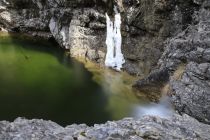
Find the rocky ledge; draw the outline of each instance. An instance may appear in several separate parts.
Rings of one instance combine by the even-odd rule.
[[[157,117],[151,116],[145,116],[139,119],[128,118],[118,121],[114,121],[103,124],[95,124],[92,128],[84,124],[77,125],[75,124],[64,127],[60,126],[54,122],[35,119],[29,120],[21,118],[17,118],[14,122],[10,122],[4,121],[0,122],[0,139],[3,140],[56,140],[60,139],[65,140],[141,140],[145,139],[150,140],[169,140],[173,139],[202,140],[210,140],[210,126],[205,124],[200,123],[196,120],[186,115],[181,116],[177,115],[173,115],[170,119],[165,119]]]

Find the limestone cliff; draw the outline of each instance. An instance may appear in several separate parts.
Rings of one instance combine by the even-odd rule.
[[[186,113],[196,118],[201,121],[206,123],[210,123],[210,113],[209,109],[210,105],[209,101],[210,97],[210,81],[209,77],[210,69],[210,19],[210,1],[206,0],[201,1],[194,1],[197,6],[198,11],[196,10],[192,16],[192,21],[191,25],[188,25],[186,29],[167,41],[165,50],[156,68],[149,76],[142,80],[140,80],[134,85],[141,90],[143,89],[149,91],[147,87],[155,87],[158,89],[168,82],[170,88],[168,93],[172,100],[177,110],[181,113]]]
[[[113,5],[117,5],[122,15],[122,30],[123,42],[122,50],[126,60],[124,69],[131,74],[140,76],[147,75],[145,78],[136,82],[135,87],[149,94],[159,94],[164,87],[167,87],[167,93],[170,97],[177,111],[181,114],[187,114],[204,123],[210,124],[210,65],[210,0],[113,0],[115,1],[107,0],[0,0],[0,28],[15,32],[20,32],[49,39],[53,38],[64,48],[69,49],[71,55],[83,57],[103,65],[106,51],[105,41],[106,29],[105,12],[112,14]],[[182,126],[180,120],[174,119],[175,122],[163,121],[160,120],[161,124],[156,124],[167,127],[165,128],[153,127],[144,131],[146,136],[138,135],[136,139],[146,138],[150,139],[158,139],[157,134],[162,139],[182,139],[209,139],[209,137],[194,129],[196,126],[189,130],[189,127]],[[184,132],[179,132],[180,138],[171,134],[165,135],[174,123],[179,123],[177,128]],[[202,129],[208,131],[210,126],[196,122]],[[137,132],[132,131],[129,136]],[[157,128],[164,131],[156,131]],[[209,128],[203,129],[204,125]],[[150,132],[154,132],[151,137]],[[153,122],[149,126],[153,126]]]
[[[72,1],[64,0],[27,0],[1,0],[0,15],[0,25],[12,31],[28,33],[34,36],[39,36],[47,38],[54,38],[60,45],[62,47],[70,50],[72,56],[79,56],[88,58],[103,65],[106,51],[105,38],[106,33],[105,16],[105,12],[111,13],[113,6],[115,4],[122,13],[122,19],[123,21],[122,26],[123,44],[122,49],[125,56],[126,62],[124,66],[124,69],[131,74],[142,76],[149,73],[156,65],[164,49],[164,41],[168,38],[175,35],[185,29],[192,21],[192,14],[198,9],[199,5],[190,0],[181,1],[181,0],[176,1],[172,0],[111,0],[70,0]]]
[[[93,127],[89,127],[84,124],[77,125],[75,124],[64,127],[62,127],[55,123],[50,121],[46,121],[34,119],[32,120],[28,120],[21,118],[17,118],[14,122],[10,122],[4,121],[0,122],[0,139],[7,140],[7,139],[24,140],[30,140],[34,139],[41,140],[99,140],[174,140],[180,140],[184,139],[188,140],[196,140],[194,139],[202,140],[206,140],[210,139],[210,126],[200,123],[194,119],[186,115],[183,116],[175,115],[170,120],[157,117],[148,116],[138,119],[127,118],[119,121],[108,122],[104,124],[94,125]]]

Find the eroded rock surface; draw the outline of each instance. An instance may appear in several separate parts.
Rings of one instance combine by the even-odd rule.
[[[176,108],[179,112],[183,112],[188,114],[196,118],[201,121],[206,123],[210,123],[210,114],[209,110],[210,104],[209,105],[210,97],[210,85],[209,70],[210,60],[209,56],[210,56],[209,52],[210,46],[210,22],[209,20],[210,16],[209,1],[205,1],[202,3],[202,7],[197,15],[196,19],[197,17],[198,24],[190,27],[184,32],[170,42],[163,60],[168,60],[163,63],[163,66],[170,67],[173,69],[177,67],[181,63],[186,63],[186,68],[181,79],[177,80],[170,79],[172,90],[171,88],[172,100]],[[168,49],[171,49],[170,54]]]
[[[210,63],[202,63],[198,64],[194,62],[190,62],[186,67],[186,69],[181,79],[182,80],[171,80],[172,94],[172,101],[173,101],[176,108],[179,112],[184,112],[204,122],[209,123],[210,123],[210,109],[209,111],[210,105]]]
[[[55,123],[54,122],[34,119],[32,120],[28,120],[20,118],[16,119],[14,122],[10,122],[4,121],[0,122],[0,139],[13,139],[17,140],[21,139],[25,139],[29,140],[32,139],[55,140],[59,139],[68,140],[88,140],[92,139],[101,140],[132,140],[155,139],[167,140],[172,139],[194,139],[205,140],[210,139],[210,126],[200,123],[196,120],[186,115],[181,116],[175,115],[170,119],[165,119],[157,117],[150,116],[146,116],[140,119],[127,118],[119,121],[109,122],[102,124],[97,124],[92,127],[88,127],[88,126],[84,124],[78,125],[71,125],[64,127],[62,127]]]
[[[210,6],[210,2],[207,0],[200,1],[193,1],[200,6],[199,10],[193,14],[193,20],[194,25],[189,25],[187,29],[167,41],[165,50],[159,62],[159,66],[156,71],[152,72],[148,77],[143,80],[138,81],[135,86],[139,87],[153,83],[156,83],[155,87],[162,86],[161,83],[165,82],[165,79],[169,78],[169,84],[170,86],[168,94],[172,97],[172,101],[174,104],[176,109],[181,113],[186,113],[189,115],[194,117],[200,121],[210,124],[210,114],[209,110],[210,106],[209,102],[210,100],[210,79],[209,75],[210,55]],[[174,76],[180,65],[186,65],[179,77]],[[165,74],[164,77],[161,73],[162,68],[168,71],[169,75]],[[159,82],[161,84],[156,84]],[[162,81],[160,77],[162,77]]]

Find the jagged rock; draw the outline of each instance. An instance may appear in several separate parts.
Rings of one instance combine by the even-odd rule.
[[[147,96],[153,99],[160,99],[161,95],[160,94],[161,91],[163,86],[168,82],[170,74],[169,76],[169,71],[166,67],[165,69],[161,69],[154,71],[147,77],[142,80],[137,81],[133,86],[133,87],[138,89],[140,91],[146,94],[147,94]]]
[[[209,112],[210,104],[210,63],[203,63],[199,64],[192,62],[187,65],[187,66],[185,71],[181,79],[182,80],[173,80],[171,81],[172,93],[172,101],[173,101],[176,108],[179,112],[183,112],[188,114],[189,115],[194,117],[203,122],[209,123],[210,125],[210,110]]]
[[[157,117],[150,116],[146,116],[142,118],[138,119],[128,118],[118,121],[110,121],[104,124],[95,124],[92,128],[84,124],[78,125],[75,124],[64,127],[62,127],[55,123],[50,121],[38,120],[39,119],[28,120],[21,118],[17,118],[14,122],[10,122],[4,121],[0,122],[0,139],[5,140],[5,139],[26,140],[30,139],[57,140],[57,139],[72,140],[76,139],[81,140],[91,140],[89,139],[106,140],[116,139],[123,140],[132,140],[155,139],[167,140],[172,139],[194,139],[205,140],[210,139],[210,126],[200,123],[196,120],[186,115],[181,116],[177,115],[173,115],[171,119],[165,119]]]
[[[166,44],[165,50],[159,62],[159,70],[163,69],[167,69],[169,74],[170,79],[169,83],[170,87],[169,93],[172,97],[172,101],[174,104],[176,109],[181,113],[186,113],[189,115],[194,117],[200,121],[210,124],[209,104],[210,98],[210,90],[209,71],[210,59],[209,55],[210,43],[210,21],[209,23],[210,15],[210,11],[208,7],[208,1],[202,0],[204,1],[194,1],[201,6],[198,12],[197,10],[194,15],[194,21],[195,25],[191,25],[185,30],[169,40]],[[141,86],[147,84],[152,86],[153,81],[148,82],[147,78],[155,76],[153,71],[149,76],[144,79],[137,82],[137,86],[141,88]],[[186,67],[181,73],[179,78],[174,78],[174,74],[178,69],[180,65],[186,65]],[[168,77],[168,75],[163,75],[160,73],[156,73],[155,77]],[[159,81],[159,83],[166,82],[165,79],[157,78]],[[156,87],[160,84],[155,84],[154,87]]]
[[[181,63],[187,63],[187,65],[184,73],[180,80],[172,80],[170,81],[172,89],[171,93],[172,95],[172,100],[176,108],[179,112],[183,112],[188,114],[196,118],[201,121],[206,123],[210,123],[209,103],[210,97],[209,70],[210,61],[209,56],[210,40],[209,36],[210,30],[210,23],[208,19],[210,18],[210,10],[203,5],[203,8],[199,11],[198,15],[199,15],[197,20],[199,21],[197,25],[191,27],[186,31],[176,38],[170,41],[169,45],[167,49],[167,52],[163,58],[162,62],[162,66],[169,67],[171,62],[177,61],[176,65],[179,65]],[[166,58],[167,62],[163,62]]]

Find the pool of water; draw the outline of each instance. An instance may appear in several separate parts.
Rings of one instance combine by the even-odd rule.
[[[143,108],[148,106],[153,107],[157,105],[151,105],[147,98],[142,95],[142,98],[136,97],[133,90],[131,89],[131,85],[134,80],[135,79],[124,73],[119,73],[108,70],[101,69],[92,65],[88,65],[84,66],[81,62],[69,58],[65,52],[54,45],[40,41],[34,41],[30,39],[25,39],[15,36],[4,35],[0,34],[0,115],[0,120],[5,120],[12,121],[18,117],[24,117],[30,119],[37,118],[54,121],[63,126],[74,123],[85,123],[89,125],[92,125],[96,123],[103,123],[109,120],[117,120],[126,117],[139,117],[139,107]]]

